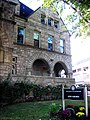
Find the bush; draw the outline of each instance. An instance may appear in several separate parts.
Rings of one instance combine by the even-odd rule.
[[[17,82],[13,83],[10,74],[9,74],[6,80],[2,81],[0,84],[0,105],[3,106],[5,104],[11,104],[17,102],[29,101],[38,100],[56,100],[61,98],[62,87],[63,86],[59,85],[53,87],[49,85],[47,86],[43,86],[32,83],[25,82],[21,81],[23,82]],[[32,95],[29,94],[32,92]]]

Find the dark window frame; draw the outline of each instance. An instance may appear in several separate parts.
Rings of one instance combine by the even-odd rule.
[[[48,18],[48,25],[51,26],[52,26],[52,23],[53,19],[52,18]]]
[[[41,15],[41,22],[42,24],[46,24],[45,17],[46,19],[46,16],[42,14]]]
[[[40,35],[40,32],[35,31],[34,34],[34,46],[35,48],[39,48]],[[39,35],[38,36],[38,38],[35,38],[35,34]],[[36,37],[37,37],[37,36],[36,35]]]
[[[48,49],[49,51],[53,51],[53,37],[54,36],[50,35],[48,37]],[[52,40],[49,40],[50,39]]]
[[[57,28],[58,28],[59,24],[59,22],[55,20],[54,23],[54,27]]]
[[[65,40],[64,39],[60,39],[60,53],[65,53]],[[63,44],[62,46],[61,42],[62,40]]]
[[[25,38],[25,28],[23,27],[18,26],[17,37],[17,43],[19,43],[24,44]]]

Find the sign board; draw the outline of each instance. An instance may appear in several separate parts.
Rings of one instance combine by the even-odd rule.
[[[76,89],[64,89],[64,99],[68,99],[77,100],[84,100],[84,89],[78,89],[80,88]]]

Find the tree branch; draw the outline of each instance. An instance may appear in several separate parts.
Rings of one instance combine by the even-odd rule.
[[[82,11],[79,11],[74,7],[71,5],[69,4],[71,3],[69,3],[65,0],[61,0],[68,5],[71,6],[72,9],[79,14],[86,23],[90,23],[87,19],[84,18],[80,12]]]

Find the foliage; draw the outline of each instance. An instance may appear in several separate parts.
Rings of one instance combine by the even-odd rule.
[[[50,104],[54,103],[57,104],[62,104],[62,101],[60,100],[54,100],[52,101],[40,101],[32,102],[18,103],[13,105],[9,105],[2,108],[0,108],[0,118],[3,119],[8,120],[6,119],[15,120],[41,120],[39,119],[44,120],[51,120],[49,119],[54,120],[63,120],[59,117],[50,117],[49,114],[50,113],[49,108]],[[81,105],[81,102],[83,106],[83,102],[82,101],[78,101],[78,105]],[[77,105],[77,101],[76,101],[73,102],[75,107]],[[67,104],[70,104],[72,101],[73,100],[69,100]],[[70,117],[70,120],[77,120],[79,119],[76,119],[72,118],[72,119]],[[90,117],[87,119],[90,120]],[[89,102],[89,106],[90,108],[90,104]],[[85,120],[87,120],[86,118]]]
[[[55,117],[61,120],[86,120],[86,117],[85,117],[85,108],[83,106],[76,106],[72,104],[68,104],[65,109],[65,110],[62,110],[62,109],[58,110],[57,114],[54,114],[54,116],[51,116],[51,117]],[[56,113],[56,110],[55,113]],[[54,105],[55,106],[55,105]],[[56,116],[57,116],[57,117]]]
[[[5,104],[11,104],[17,102],[31,101],[44,100],[59,99],[61,98],[61,88],[62,88],[61,86],[57,86],[53,87],[49,85],[47,86],[43,86],[32,83],[29,83],[24,81],[18,82],[19,81],[15,82],[12,82],[10,75],[8,78],[7,76],[7,79],[1,82],[0,85],[0,105],[3,106]]]
[[[49,107],[49,111],[52,112],[60,112],[58,111],[62,108],[61,104],[53,103],[51,103]]]
[[[73,9],[72,12],[73,10],[75,11],[71,13],[73,14],[69,14],[67,17],[68,22],[69,24],[72,23],[72,33],[75,32],[78,34],[76,35],[84,35],[82,34],[86,35],[90,35],[90,4],[89,0],[44,0],[44,5],[42,6],[47,7],[49,7],[54,8],[54,12],[56,10],[59,14],[60,15],[62,14],[65,9],[65,6],[68,5],[70,9],[71,8]],[[74,23],[77,18],[77,22],[73,27],[73,23]]]
[[[65,119],[71,116],[71,111],[69,110],[63,110],[61,115],[63,116],[61,117]]]

